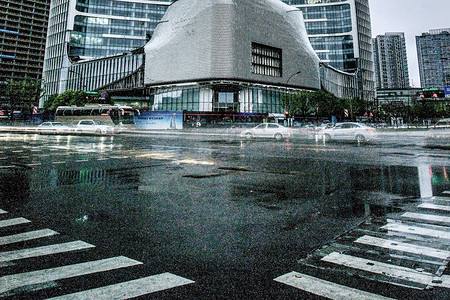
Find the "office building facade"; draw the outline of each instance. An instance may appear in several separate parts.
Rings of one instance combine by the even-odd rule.
[[[384,35],[379,35],[373,40],[375,75],[377,89],[404,89],[409,87],[409,75],[406,48],[406,43],[404,33],[387,33]]]
[[[373,61],[371,27],[370,14],[368,0],[282,0],[286,3],[298,8],[303,11],[307,31],[311,43],[322,62],[326,63],[335,68],[347,72],[357,73],[360,87],[360,97],[369,101],[374,99],[375,93],[374,70]]]
[[[43,76],[44,80],[43,87],[46,95],[41,99],[40,107],[50,95],[62,93],[70,88],[85,87],[89,86],[89,73],[82,73],[71,67],[82,61],[94,60],[102,57],[121,54],[143,46],[150,39],[154,29],[164,14],[171,1],[138,0],[124,1],[78,0],[56,0],[51,2]],[[111,72],[122,72],[118,70],[105,70],[104,73]]]
[[[433,88],[443,89],[446,87],[450,86],[450,28],[445,29],[431,30],[431,31],[416,37],[416,41],[418,58],[420,79],[422,88],[426,89]]]
[[[50,0],[0,0],[0,83],[4,82],[9,79],[16,80],[20,80],[27,78],[38,80],[41,79],[44,57],[45,44],[50,3]]]

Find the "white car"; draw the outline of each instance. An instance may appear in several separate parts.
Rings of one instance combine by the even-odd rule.
[[[244,137],[248,139],[256,138],[273,138],[279,140],[285,139],[290,137],[291,133],[290,129],[279,124],[273,123],[263,123],[253,128],[245,130],[241,133],[241,137]]]
[[[92,120],[80,120],[76,126],[75,130],[76,132],[85,133],[107,134],[111,134],[114,133],[114,128],[111,126],[107,125],[103,125],[96,121]]]
[[[43,134],[66,134],[72,131],[72,128],[64,125],[60,122],[43,122],[42,124],[38,125],[37,129],[38,133]]]
[[[345,123],[338,123],[333,127],[322,129],[319,133],[319,138],[327,142],[333,140],[340,140],[355,141],[359,143],[368,141],[377,138],[377,134],[376,129],[368,126],[362,123],[347,122]]]

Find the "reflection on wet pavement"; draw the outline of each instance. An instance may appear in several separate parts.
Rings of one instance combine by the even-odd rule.
[[[191,142],[171,140],[72,137],[24,138],[9,139],[9,145],[0,148],[0,210],[38,215],[45,209],[46,214],[41,221],[47,223],[51,219],[56,230],[64,229],[65,234],[80,235],[115,245],[107,250],[114,253],[116,247],[140,257],[142,261],[161,253],[188,261],[192,265],[208,262],[251,270],[256,265],[262,269],[294,259],[300,259],[286,279],[294,286],[302,271],[305,282],[332,278],[342,288],[355,278],[419,289],[450,287],[447,267],[450,250],[449,226],[450,184],[446,166],[428,163],[427,159],[434,155],[446,158],[448,153],[427,154],[389,149],[373,153],[374,146],[360,147],[353,145],[325,145],[230,141],[224,140]],[[182,267],[176,266],[185,272],[194,272],[196,268]],[[132,244],[121,243],[123,239]]]

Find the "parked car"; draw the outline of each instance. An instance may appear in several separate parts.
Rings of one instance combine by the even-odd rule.
[[[279,124],[275,123],[263,123],[253,128],[245,130],[241,132],[241,136],[248,139],[257,138],[273,138],[277,140],[285,139],[290,137],[291,133],[290,129]]]
[[[375,128],[366,125],[362,123],[346,122],[348,123],[337,123],[334,127],[322,129],[319,133],[319,138],[323,138],[325,141],[336,140],[345,140],[350,141],[365,142],[377,138],[377,133]]]
[[[92,120],[80,120],[77,124],[75,128],[76,133],[77,132],[86,133],[109,134],[115,133],[114,132],[114,128],[111,126],[107,125],[103,125],[96,121]]]
[[[42,124],[38,125],[37,129],[39,134],[66,134],[74,130],[70,127],[64,125],[60,122],[43,122]]]

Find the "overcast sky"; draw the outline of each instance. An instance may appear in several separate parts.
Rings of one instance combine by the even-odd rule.
[[[404,32],[406,39],[407,53],[409,65],[409,73],[412,86],[420,87],[420,80],[418,70],[417,54],[415,42],[415,37],[432,29],[450,28],[450,0],[369,0],[371,13],[372,31],[373,37],[384,34],[387,32]]]

